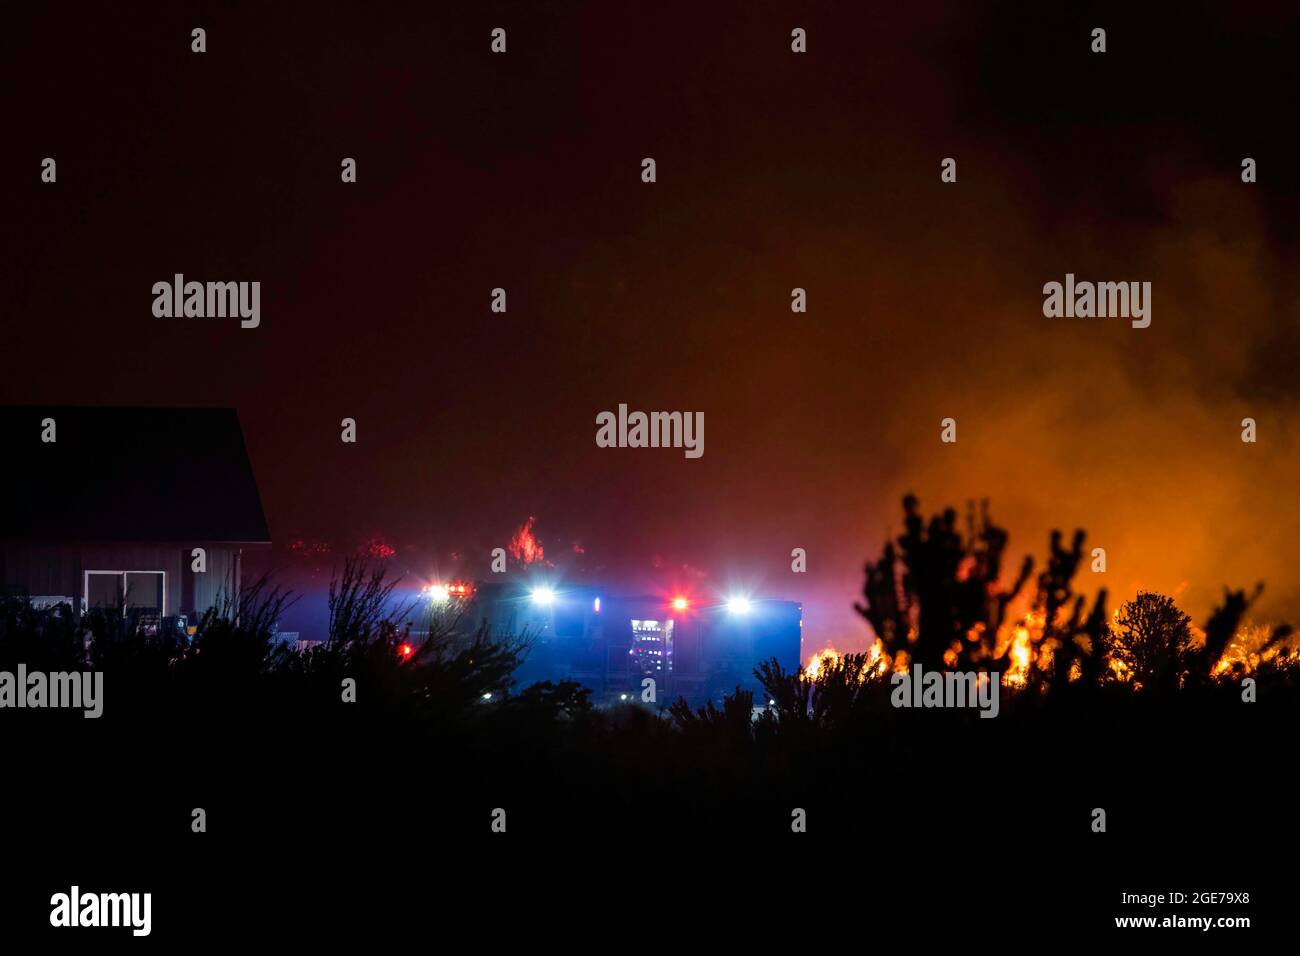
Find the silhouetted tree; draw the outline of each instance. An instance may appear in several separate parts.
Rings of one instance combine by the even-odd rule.
[[[1190,617],[1179,609],[1172,598],[1152,592],[1139,591],[1135,599],[1122,605],[1114,625],[1108,630],[1105,644],[1108,655],[1120,664],[1143,687],[1163,690],[1176,689],[1194,658],[1190,652],[1193,641]]]
[[[1023,591],[1034,570],[1033,556],[1026,556],[1009,587],[1000,580],[1009,535],[989,519],[987,501],[968,507],[966,537],[957,530],[956,512],[951,508],[925,522],[915,495],[903,498],[905,533],[885,546],[879,561],[865,565],[864,601],[855,605],[892,656],[904,650],[927,669],[945,669],[945,655],[956,655],[957,666],[1005,670],[1010,646],[999,647],[997,637],[1011,605]],[[1100,593],[1090,613],[1085,616],[1086,601],[1073,595],[1071,583],[1083,558],[1084,531],[1077,529],[1068,548],[1062,545],[1062,533],[1053,530],[1049,543],[1050,555],[1046,569],[1039,575],[1032,606],[1044,619],[1042,640],[1055,648],[1050,673],[1040,674],[1031,668],[1030,682],[1064,683],[1077,661],[1080,672],[1099,673],[1100,637],[1105,621],[1105,591]],[[1063,613],[1073,600],[1072,614]]]

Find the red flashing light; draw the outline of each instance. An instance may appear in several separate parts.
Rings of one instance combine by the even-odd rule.
[[[410,658],[412,655],[414,650],[411,644],[407,643],[404,643],[399,646],[399,654],[404,659]]]
[[[674,599],[672,603],[673,608],[677,610],[685,610],[688,606],[688,600],[684,597],[679,596]]]

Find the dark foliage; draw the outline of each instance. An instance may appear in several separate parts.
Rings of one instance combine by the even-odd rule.
[[[671,807],[675,829],[781,826],[792,806],[859,812],[864,804],[924,828],[961,806],[989,828],[1014,817],[1018,788],[1061,789],[1083,769],[1115,785],[1192,765],[1215,747],[1261,762],[1279,745],[1242,702],[1239,671],[1212,673],[1255,597],[1232,591],[1207,622],[1202,645],[1171,598],[1145,593],[1123,606],[1111,628],[1103,591],[1089,607],[1073,584],[1083,558],[1083,534],[1051,536],[1047,564],[1035,579],[1032,558],[1002,582],[1008,535],[989,520],[986,507],[970,508],[963,534],[951,509],[925,522],[914,497],[904,500],[905,531],[867,566],[862,613],[891,656],[904,652],[930,669],[956,658],[958,669],[1006,670],[1009,652],[996,639],[1014,607],[1027,607],[1043,622],[1033,665],[1020,689],[1004,687],[999,719],[981,720],[974,711],[895,709],[890,674],[872,655],[852,654],[825,662],[815,677],[765,661],[756,670],[766,701],[740,689],[706,705],[594,707],[587,689],[567,681],[516,688],[511,677],[529,646],[525,635],[505,640],[437,614],[419,621],[416,608],[393,601],[393,585],[374,567],[350,561],[330,586],[327,640],[306,650],[283,644],[274,629],[290,597],[263,578],[203,616],[191,636],[171,622],[145,622],[120,611],[35,610],[20,600],[0,603],[0,669],[99,670],[105,674],[105,740],[119,743],[88,751],[92,777],[112,780],[127,749],[163,799],[187,802],[193,792],[224,792],[244,810],[248,827],[274,827],[267,806],[290,807],[306,833],[349,832],[387,814],[427,816],[428,807],[547,806],[552,813],[628,825]],[[1293,656],[1281,655],[1255,669],[1261,711],[1295,710],[1298,676]],[[68,721],[36,720],[13,721],[19,753],[35,763],[59,751]],[[1161,740],[1159,761],[1133,741]],[[1290,629],[1279,627],[1264,648],[1287,642]],[[356,703],[344,703],[344,682],[355,681]],[[1112,661],[1133,678],[1118,679]]]

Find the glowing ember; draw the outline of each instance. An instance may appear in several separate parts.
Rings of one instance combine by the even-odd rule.
[[[961,647],[960,642],[955,642],[953,646],[949,647],[943,654],[943,659],[946,667],[951,668],[956,668],[958,661]]]
[[[392,558],[396,553],[396,550],[391,547],[381,538],[376,537],[371,539],[363,544],[359,550],[361,554],[369,558],[382,559]]]

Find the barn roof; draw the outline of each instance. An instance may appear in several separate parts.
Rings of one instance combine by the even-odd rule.
[[[270,537],[237,414],[229,408],[130,408],[54,406],[0,406],[0,537],[53,540],[136,540],[268,543]],[[56,442],[42,442],[43,419],[54,419]]]

